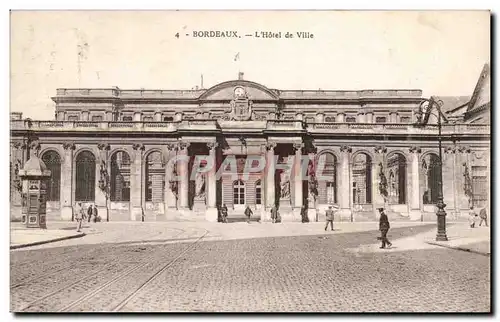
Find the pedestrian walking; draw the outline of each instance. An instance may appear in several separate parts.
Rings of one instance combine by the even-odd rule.
[[[247,218],[247,223],[250,223],[250,220],[251,216],[253,213],[249,206],[247,204],[245,211],[244,210],[245,215]]]
[[[480,219],[479,226],[481,226],[484,220],[484,222],[486,227],[488,227],[487,217],[487,213],[486,208],[485,206],[484,208],[482,208],[479,215]]]
[[[93,203],[92,210],[92,214],[94,218],[94,223],[100,222],[101,221],[98,213],[98,209],[96,205],[94,204]]]
[[[276,223],[277,215],[277,210],[275,204],[271,209],[271,215],[272,223]]]
[[[83,208],[81,203],[79,202],[75,208],[75,219],[77,222],[77,232],[81,232],[81,231],[83,220],[85,220],[85,211]]]
[[[326,225],[324,229],[326,232],[329,224],[331,225],[331,230],[332,232],[334,230],[333,225],[334,215],[334,211],[332,205],[329,205],[328,208],[325,213],[326,217]]]
[[[90,224],[92,216],[93,212],[93,206],[94,205],[90,204],[87,210],[88,223],[89,222]]]
[[[469,221],[470,228],[475,228],[475,223],[477,215],[474,210],[472,205],[470,208],[468,221]]]
[[[380,213],[379,225],[379,229],[381,233],[381,237],[380,238],[382,242],[381,249],[386,248],[387,244],[389,248],[393,245],[392,244],[387,238],[387,234],[390,227],[389,221],[387,216],[385,213],[384,208],[378,208],[378,209]]]
[[[308,210],[306,205],[303,205],[301,209],[301,215],[302,223],[306,223],[309,222],[308,215]]]
[[[227,223],[228,221],[227,222],[228,213],[228,209],[226,205],[224,203],[221,209],[223,222],[223,223]]]

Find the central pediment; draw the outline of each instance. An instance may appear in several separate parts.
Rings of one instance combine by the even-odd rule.
[[[229,101],[241,98],[244,98],[252,101],[267,100],[265,101],[276,100],[280,97],[277,92],[257,83],[243,80],[235,80],[218,84],[212,87],[202,94],[199,99],[202,100],[225,100]]]

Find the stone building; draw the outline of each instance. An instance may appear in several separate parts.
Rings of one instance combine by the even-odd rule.
[[[23,120],[21,113],[11,113],[11,219],[19,218],[22,197],[17,172],[26,161],[30,149],[34,149],[51,170],[47,206],[48,220],[72,220],[72,207],[77,202],[96,204],[103,219],[112,221],[133,220],[217,220],[217,206],[227,204],[231,216],[241,215],[246,204],[250,206],[267,221],[270,207],[278,205],[284,220],[300,220],[300,207],[305,204],[321,210],[333,202],[341,207],[341,221],[377,220],[376,208],[385,205],[392,220],[433,220],[439,189],[439,159],[437,118],[431,113],[424,114],[425,127],[414,126],[416,112],[422,101],[422,91],[401,89],[348,91],[326,90],[276,90],[241,78],[219,84],[207,89],[183,90],[126,90],[118,88],[56,89],[54,121]],[[444,102],[442,110],[449,122],[442,125],[444,199],[449,220],[456,220],[465,215],[470,204],[478,207],[489,206],[490,141],[489,108],[489,68],[486,64],[471,97],[433,97]],[[328,180],[317,181],[317,194],[311,192],[311,185],[300,171],[293,171],[288,177],[269,164],[301,159],[305,154],[323,165],[323,174]],[[237,165],[219,179],[216,175],[217,168],[189,177],[198,155],[205,155],[219,166],[230,156],[234,155]],[[244,176],[242,172],[246,162],[258,156],[266,159],[264,170]],[[387,198],[381,196],[379,182],[387,180]],[[188,156],[189,163],[168,162],[178,156]],[[181,173],[179,181],[171,179]]]

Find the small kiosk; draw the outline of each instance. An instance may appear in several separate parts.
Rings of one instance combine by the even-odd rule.
[[[47,168],[44,162],[35,155],[33,153],[30,158],[26,163],[23,169],[19,171],[19,176],[22,181],[22,223],[26,225],[27,228],[46,228],[46,207],[47,185],[51,172]]]

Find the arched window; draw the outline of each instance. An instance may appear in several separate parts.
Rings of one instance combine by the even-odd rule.
[[[110,201],[130,201],[130,158],[127,152],[121,151],[116,151],[111,157],[110,185]]]
[[[153,151],[147,155],[146,159],[145,168],[145,200],[148,202],[153,202],[155,203],[164,201],[165,177],[165,166],[162,159],[162,154],[157,151]]]
[[[356,204],[371,204],[372,202],[372,161],[370,156],[364,153],[360,153],[354,158],[353,163],[352,171],[353,189],[353,202]]]
[[[423,185],[424,189],[422,198],[424,204],[436,204],[438,200],[439,192],[440,166],[439,157],[435,154],[432,153],[425,156],[422,160],[422,177]]]
[[[47,168],[51,171],[51,175],[48,181],[47,188],[47,201],[60,201],[61,164],[61,159],[58,153],[54,151],[46,151],[42,157],[42,161],[46,164]]]
[[[95,187],[96,165],[96,161],[95,157],[93,153],[89,151],[82,151],[77,155],[76,160],[76,174],[75,178],[76,183],[75,200],[78,201],[95,201]]]
[[[399,153],[395,153],[388,156],[387,163],[387,168],[389,172],[389,204],[406,204],[406,189],[407,185],[406,181],[406,159],[403,154]]]
[[[330,204],[337,203],[337,176],[336,169],[337,160],[334,154],[328,152],[320,155],[319,157],[317,170],[316,176],[326,177],[325,180],[319,180],[318,185],[319,185],[318,198],[320,204]]]
[[[335,122],[335,117],[331,116],[329,116],[325,118],[325,122],[331,123]]]
[[[245,203],[245,185],[243,181],[242,180],[238,180],[233,183],[233,204],[236,205],[244,205]]]
[[[255,198],[256,202],[254,202],[258,205],[261,205],[262,203],[262,193],[261,180],[257,180],[255,184]]]
[[[163,120],[165,122],[173,122],[173,117],[164,117]]]
[[[346,119],[345,119],[347,123],[355,123],[356,121],[356,117],[346,117]]]

